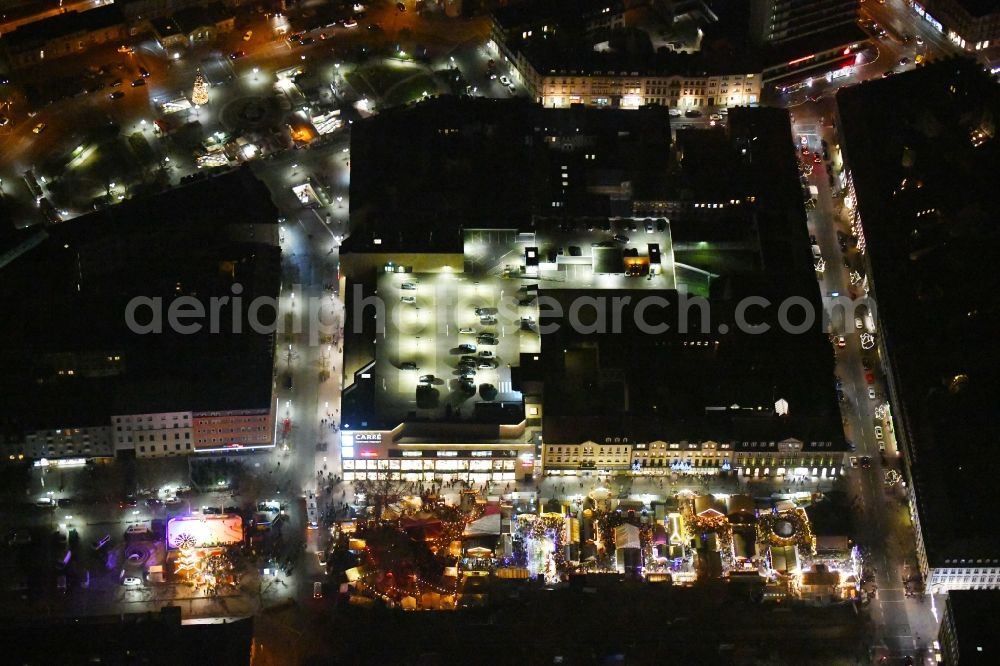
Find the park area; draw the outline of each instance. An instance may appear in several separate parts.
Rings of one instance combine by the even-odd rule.
[[[407,104],[429,95],[434,95],[447,91],[424,66],[408,60],[391,58],[379,63],[372,63],[364,65],[350,72],[345,77],[358,95],[373,101],[378,107],[388,107]]]

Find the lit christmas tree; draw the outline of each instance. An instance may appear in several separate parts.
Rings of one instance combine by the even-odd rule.
[[[190,576],[194,575],[198,570],[201,559],[195,549],[191,548],[181,548],[179,557],[175,560],[175,573]]]
[[[194,82],[192,93],[192,103],[196,106],[206,105],[209,101],[208,92],[208,86],[203,76],[199,72]]]

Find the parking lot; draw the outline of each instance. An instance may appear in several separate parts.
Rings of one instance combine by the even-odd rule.
[[[460,413],[464,405],[479,401],[516,399],[511,383],[510,368],[517,365],[520,354],[539,350],[540,344],[536,325],[536,307],[517,280],[486,277],[479,279],[447,273],[428,274],[386,274],[380,278],[378,292],[385,300],[387,326],[384,335],[387,353],[378,355],[376,370],[382,379],[381,398],[387,404],[420,408],[425,415],[450,409]],[[419,385],[426,386],[427,400],[418,400]]]
[[[378,409],[403,414],[416,413],[423,418],[459,416],[478,402],[518,401],[520,397],[512,385],[511,369],[519,365],[521,354],[541,351],[539,299],[547,289],[590,288],[610,290],[677,288],[669,223],[663,218],[607,220],[551,220],[531,234],[508,229],[470,229],[464,234],[464,272],[386,273],[379,278],[377,291],[385,309],[385,330],[378,335],[375,367]],[[538,261],[525,261],[531,254]]]

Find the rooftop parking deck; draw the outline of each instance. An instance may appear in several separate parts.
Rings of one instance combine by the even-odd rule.
[[[373,383],[374,412],[389,418],[431,420],[489,420],[503,417],[502,410],[482,404],[520,404],[523,396],[515,390],[511,370],[519,365],[521,355],[541,352],[539,327],[545,312],[545,290],[566,288],[663,290],[676,288],[669,222],[662,218],[595,220],[540,220],[534,233],[521,233],[513,229],[469,229],[464,232],[465,272],[383,272],[376,279],[376,293],[384,310],[384,326],[375,334],[375,362],[362,373]]]

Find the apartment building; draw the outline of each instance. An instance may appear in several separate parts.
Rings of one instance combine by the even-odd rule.
[[[833,29],[852,24],[858,17],[859,0],[750,0],[750,16],[751,38],[759,44],[778,44],[812,36]]]
[[[33,459],[110,457],[114,455],[113,436],[109,425],[94,425],[89,426],[45,429],[24,433],[23,440],[4,452],[11,461],[22,454],[27,458]],[[16,447],[17,453],[13,452]]]
[[[127,34],[125,18],[120,9],[115,3],[83,12],[73,11],[55,15],[36,22],[23,25],[3,36],[0,44],[11,67],[15,69],[27,68],[49,60],[61,58],[80,53],[95,45],[118,42],[124,39]]]
[[[274,411],[265,409],[250,409],[201,412],[196,412],[192,415],[194,448],[198,452],[264,447],[273,445],[275,434]]]
[[[191,412],[187,411],[112,416],[116,452],[133,451],[137,458],[156,458],[192,454],[193,436],[193,421]]]

